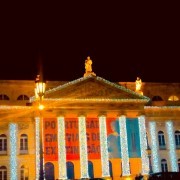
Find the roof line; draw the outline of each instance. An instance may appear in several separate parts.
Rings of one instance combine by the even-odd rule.
[[[126,88],[123,86],[122,85],[111,82],[101,77],[92,75],[87,75],[89,76],[79,78],[75,80],[69,82],[62,85],[60,85],[54,88],[50,89],[45,92],[45,94],[49,94],[61,89],[63,89],[71,85],[75,84],[79,82],[81,82],[88,79],[92,78],[92,77],[97,79],[98,80],[110,85],[111,86],[122,90],[128,93],[130,93],[139,97],[142,99],[147,99],[145,100],[150,101],[150,98],[137,93],[131,90]],[[34,96],[30,98],[30,101],[34,101],[35,97],[36,96]]]

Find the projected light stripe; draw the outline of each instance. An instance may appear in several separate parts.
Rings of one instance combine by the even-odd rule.
[[[59,179],[67,179],[66,157],[66,150],[65,145],[66,147],[65,140],[65,128],[64,117],[59,117],[57,118],[58,120],[58,157],[59,173]]]
[[[159,147],[157,137],[156,123],[154,122],[149,122],[149,127],[151,139],[151,151],[152,161],[152,165],[153,173],[161,172],[160,167],[159,155],[158,153]]]
[[[12,123],[9,125],[10,133],[10,180],[16,180],[18,179],[17,166],[17,130],[18,132],[17,124]]]
[[[39,179],[40,169],[40,130],[39,132],[40,126],[40,119],[41,118],[37,117],[35,119],[35,131],[36,135],[35,133],[36,139],[36,179],[38,180]]]
[[[139,116],[141,117],[138,117],[139,130],[140,136],[140,146],[141,152],[142,168],[142,174],[145,175],[149,174],[149,162],[148,155],[146,149],[147,151],[147,143],[146,132],[145,121],[145,117],[143,116]]]
[[[121,116],[119,117],[120,133],[120,137],[121,149],[122,165],[122,170],[123,176],[129,176],[130,174],[129,159],[128,148],[127,137],[126,122],[126,118],[125,116]]]
[[[87,147],[87,143],[86,130],[86,126],[85,117],[81,116],[82,117],[78,117],[79,125],[79,134],[80,150],[80,164],[81,170],[80,168],[81,172],[81,178],[89,178],[88,171],[88,162]]]
[[[100,141],[101,155],[101,159],[102,173],[102,177],[108,177],[110,176],[109,171],[109,163],[108,154],[107,139],[107,133],[106,122],[106,118],[105,116],[101,116],[100,118],[99,116],[99,123],[100,137]]]
[[[175,141],[174,137],[174,133],[173,122],[171,121],[167,121],[166,123],[167,137],[168,141],[168,145],[170,161],[170,167],[172,172],[178,172],[177,160],[176,153]]]

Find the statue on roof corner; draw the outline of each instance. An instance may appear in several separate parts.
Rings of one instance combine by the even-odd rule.
[[[86,72],[92,72],[92,59],[91,61],[90,57],[89,55],[85,61],[85,68]]]
[[[141,89],[142,85],[142,81],[138,76],[135,82],[136,84],[136,92],[142,95],[143,95],[143,93]]]
[[[90,57],[89,55],[85,61],[85,70],[84,77],[91,75],[97,76],[96,75],[93,71],[92,73],[92,59],[91,61]]]

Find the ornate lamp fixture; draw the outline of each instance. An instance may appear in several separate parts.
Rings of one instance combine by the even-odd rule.
[[[35,89],[35,94],[36,98],[39,98],[39,109],[41,110],[45,107],[41,104],[42,102],[43,96],[44,98],[46,84],[42,79],[40,75],[37,75],[35,82],[35,86],[36,84]]]

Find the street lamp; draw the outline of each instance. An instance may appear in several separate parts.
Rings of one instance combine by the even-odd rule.
[[[35,95],[37,99],[38,97],[39,101],[39,110],[43,110],[44,106],[42,105],[42,101],[45,93],[45,89],[46,83],[43,81],[41,76],[39,75],[37,75],[37,77],[35,81]],[[44,180],[44,159],[43,152],[44,154],[43,141],[43,120],[41,116],[40,118],[40,122],[38,123],[40,123],[39,127],[40,127],[39,133],[40,131],[40,165],[39,178],[40,180]]]
[[[42,79],[40,75],[37,75],[35,82],[36,86],[35,88],[35,92],[36,98],[39,98],[39,108],[40,110],[44,109],[42,107],[42,103],[41,105],[42,101],[42,100],[44,96],[45,92],[45,88],[46,84]]]

